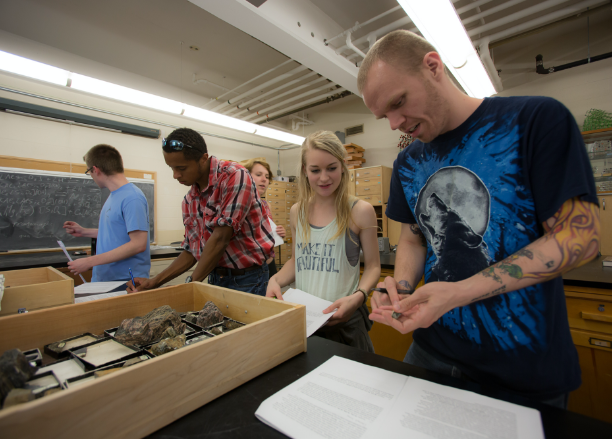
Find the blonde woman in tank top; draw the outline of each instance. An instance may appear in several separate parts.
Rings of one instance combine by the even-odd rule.
[[[373,346],[368,334],[372,324],[368,317],[366,302],[367,293],[376,285],[380,276],[380,261],[377,239],[377,222],[373,205],[348,195],[348,170],[345,163],[346,151],[337,137],[330,131],[319,131],[308,136],[302,146],[298,185],[298,202],[291,207],[290,222],[293,237],[292,256],[278,273],[270,278],[266,296],[282,299],[281,288],[294,282],[297,288],[334,303],[322,312],[329,313],[337,309],[326,325],[317,331],[316,335],[373,352]],[[364,271],[360,280],[360,248],[364,256]]]

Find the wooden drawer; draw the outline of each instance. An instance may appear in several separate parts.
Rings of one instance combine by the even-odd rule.
[[[591,294],[589,298],[568,297],[566,291],[566,300],[569,324],[572,329],[583,329],[612,335],[612,298],[604,295],[600,298],[590,298],[595,296]]]
[[[272,180],[269,185],[269,188],[267,189],[276,188],[286,188],[288,183],[286,182],[284,182]]]
[[[288,189],[284,192],[287,194],[290,194],[297,195],[298,191],[297,189]]]
[[[360,181],[357,181],[356,188],[356,196],[363,195],[382,195],[382,186],[381,182],[377,182],[364,184],[360,184]]]
[[[285,189],[281,187],[279,187],[273,186],[275,187],[269,186],[267,190],[266,189],[266,194],[269,193],[284,193],[285,191]]]
[[[287,214],[286,212],[274,212],[272,216],[272,219],[276,225],[279,225],[286,226],[284,225],[290,221],[286,218]]]
[[[285,183],[287,189],[293,189],[297,190],[298,184],[295,182],[287,182],[289,183]]]
[[[371,195],[359,195],[356,197],[367,202],[373,205],[382,205],[383,203],[382,197],[379,193],[379,195],[373,194],[369,194]]]
[[[578,346],[582,346],[590,348],[598,349],[612,353],[612,334],[599,333],[597,332],[572,329],[570,331],[574,344]]]
[[[268,191],[266,194],[266,198],[269,203],[273,200],[285,200],[285,194],[284,192],[280,193],[272,192]]]
[[[297,202],[297,194],[293,194],[287,193],[285,195],[285,199],[288,200],[293,200],[293,203]]]
[[[269,207],[273,217],[275,217],[276,213],[277,213],[281,212],[287,214],[286,209],[284,201],[278,201],[276,205],[272,205],[269,202],[270,206]]]
[[[296,200],[293,200],[289,199],[291,200],[287,200],[286,199],[285,204],[288,210],[290,210],[291,206],[293,206],[296,202]]]
[[[367,177],[382,177],[382,168],[383,167],[380,166],[376,167],[364,168],[355,170],[355,179],[359,179]]]

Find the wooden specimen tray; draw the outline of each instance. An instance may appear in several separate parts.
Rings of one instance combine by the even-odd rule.
[[[68,276],[51,267],[29,269],[0,272],[5,278],[5,289],[1,304],[0,316],[4,316],[18,313],[18,309],[25,308],[28,312],[36,310],[74,303],[74,281]]]
[[[15,348],[25,351],[79,334],[89,332],[99,335],[106,329],[118,326],[124,319],[144,315],[156,307],[168,305],[178,312],[199,310],[211,299],[227,317],[247,323],[244,327],[146,361],[74,388],[0,411],[0,430],[2,438],[76,437],[81,438],[142,438],[292,357],[306,350],[306,332],[305,307],[210,285],[194,282],[151,291],[0,318],[0,353]]]

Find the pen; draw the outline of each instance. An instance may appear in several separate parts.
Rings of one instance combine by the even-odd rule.
[[[131,278],[134,288],[136,287],[135,279],[134,278],[131,268],[129,268],[129,271]]]

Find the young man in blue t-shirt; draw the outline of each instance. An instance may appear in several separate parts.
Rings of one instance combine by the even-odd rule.
[[[87,168],[86,172],[100,188],[108,188],[111,192],[101,211],[98,229],[84,228],[74,221],[66,221],[63,226],[67,232],[76,237],[84,237],[97,238],[96,255],[78,259],[68,263],[71,273],[78,274],[93,268],[92,282],[100,282],[130,280],[130,268],[135,277],[148,278],[150,270],[149,223],[149,210],[147,201],[142,191],[126,179],[121,155],[113,146],[101,144],[90,149],[84,157]]]
[[[386,216],[402,223],[393,278],[388,277],[383,284],[390,294],[374,294],[371,319],[391,326],[403,333],[416,331],[405,362],[455,376],[460,376],[562,407],[566,406],[569,392],[581,386],[577,353],[570,335],[561,274],[596,257],[599,245],[599,222],[596,192],[591,170],[579,129],[568,110],[551,98],[525,97],[474,99],[467,96],[450,81],[438,52],[425,40],[407,31],[395,31],[382,38],[370,49],[359,70],[358,85],[367,106],[377,118],[388,118],[391,128],[410,134],[416,140],[398,155],[393,172]],[[398,296],[397,288],[412,290],[424,274],[426,284],[410,295]]]

